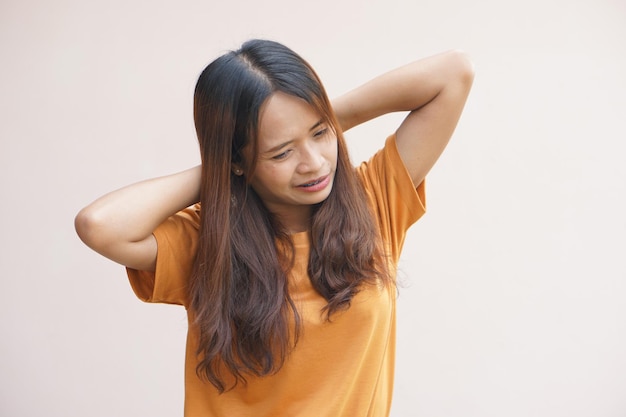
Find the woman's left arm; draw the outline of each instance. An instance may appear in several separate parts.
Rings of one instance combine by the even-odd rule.
[[[471,87],[474,73],[472,63],[463,52],[451,51],[414,62],[379,76],[333,101],[333,107],[343,131],[387,113],[402,111],[410,112],[396,132],[397,145],[402,159],[415,185],[419,185],[442,153],[455,129]]]

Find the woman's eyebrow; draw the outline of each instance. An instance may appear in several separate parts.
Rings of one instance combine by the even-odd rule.
[[[290,140],[275,146],[263,152],[265,154],[273,153],[274,152],[278,151],[283,148],[294,142],[294,140]]]
[[[322,125],[324,121],[325,120],[321,119],[315,123],[310,129],[309,131],[311,131],[315,129],[321,125],[321,123]]]
[[[294,142],[294,140],[290,140],[285,142],[284,142],[277,145],[261,153],[266,154],[276,152]],[[309,132],[313,131],[314,130],[324,123],[324,119],[321,119],[315,123],[309,130]]]

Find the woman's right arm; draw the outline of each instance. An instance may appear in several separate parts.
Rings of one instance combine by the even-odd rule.
[[[199,201],[201,167],[198,166],[175,174],[143,181],[112,192],[101,197],[80,211],[75,218],[75,228],[82,241],[93,250],[114,261],[128,267],[140,270],[154,271],[156,263],[157,244],[152,232],[166,219],[177,212]]]

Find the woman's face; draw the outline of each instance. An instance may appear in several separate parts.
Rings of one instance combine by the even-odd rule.
[[[307,228],[312,205],[324,201],[328,196],[332,188],[337,162],[337,137],[334,131],[317,111],[302,99],[278,92],[268,98],[261,110],[259,123],[257,164],[251,184],[270,212],[278,216],[289,231],[299,231]]]

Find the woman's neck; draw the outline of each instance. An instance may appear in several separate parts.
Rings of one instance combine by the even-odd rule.
[[[302,206],[301,208],[289,210],[287,213],[273,213],[281,224],[286,232],[289,234],[293,234],[308,231],[311,225],[312,206]]]

